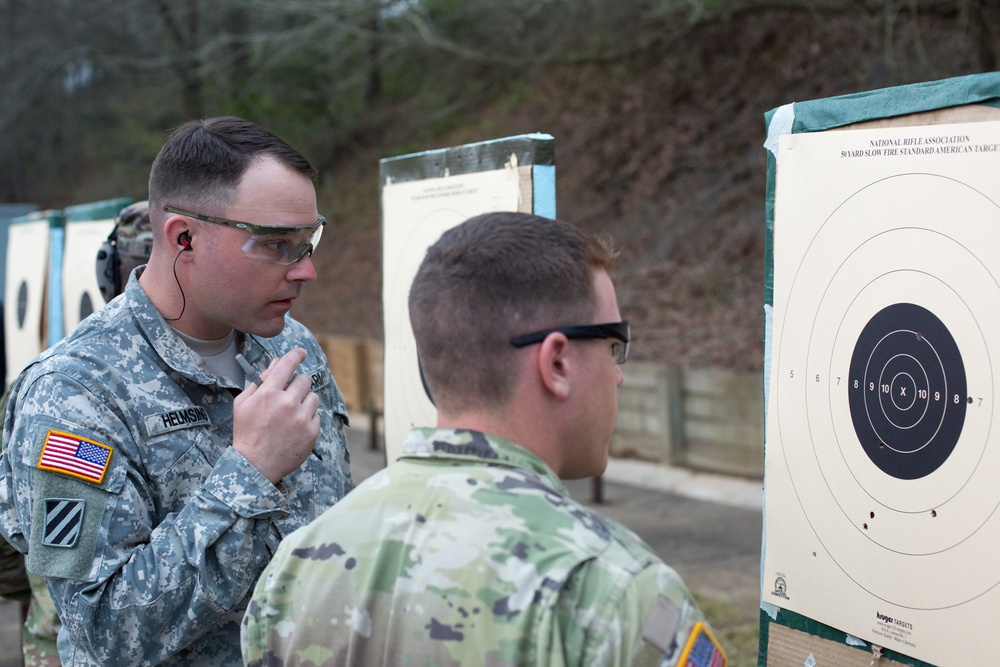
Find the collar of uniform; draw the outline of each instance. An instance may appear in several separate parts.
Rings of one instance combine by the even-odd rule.
[[[550,481],[554,490],[563,490],[562,482],[550,467],[538,456],[520,445],[500,437],[473,430],[426,428],[413,428],[404,441],[400,458],[415,458],[445,460],[500,466],[528,470],[536,473]]]
[[[193,381],[205,385],[218,384],[220,380],[199,365],[199,358],[187,344],[182,341],[165,321],[139,283],[138,278],[144,267],[136,268],[125,289],[125,298],[138,326],[157,353],[171,369]]]
[[[243,342],[240,350],[246,360],[255,366],[259,366],[263,369],[267,367],[271,359],[281,355],[275,351],[265,346],[256,336],[249,334],[243,334]]]

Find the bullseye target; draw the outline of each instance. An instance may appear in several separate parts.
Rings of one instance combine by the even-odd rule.
[[[68,220],[65,227],[65,251],[62,275],[64,334],[67,334],[95,310],[95,304],[104,305],[93,264],[99,248],[114,227],[114,217],[110,215],[102,219]],[[114,210],[120,209],[128,200],[114,203]]]
[[[930,618],[946,609],[957,620],[1000,602],[1000,559],[985,556],[1000,548],[1000,447],[996,385],[1000,371],[1000,205],[996,158],[976,146],[1000,145],[1000,126],[994,122],[957,126],[913,127],[783,136],[779,145],[774,233],[774,303],[767,421],[765,599],[879,644],[890,646],[880,617],[908,618],[906,630],[893,634],[905,655],[940,656]],[[913,152],[897,159],[852,159],[857,147],[908,140],[925,147],[942,135],[964,149],[950,152]]]
[[[916,479],[934,472],[952,453],[964,422],[967,396],[964,366],[957,346],[949,331],[932,312],[916,304],[900,303],[887,306],[876,314],[861,332],[852,358],[848,380],[849,401],[854,429],[863,448],[873,463],[884,472],[901,479]]]
[[[58,217],[52,212],[40,212],[14,222],[8,227],[5,286],[5,303],[13,306],[4,309],[5,352],[6,356],[6,385],[9,386],[25,366],[44,349],[43,323],[46,306],[46,277],[50,244],[50,222]]]

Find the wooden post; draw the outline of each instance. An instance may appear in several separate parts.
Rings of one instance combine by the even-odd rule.
[[[683,399],[684,390],[683,383],[683,370],[678,366],[671,365],[667,369],[666,375],[667,391],[667,413],[669,417],[668,438],[669,463],[676,465],[683,465],[686,461],[687,456],[685,438]]]
[[[592,478],[591,490],[592,496],[592,502],[596,504],[603,504],[603,476],[600,475]]]

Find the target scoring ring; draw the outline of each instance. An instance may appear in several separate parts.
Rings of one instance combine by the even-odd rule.
[[[778,394],[772,398],[783,458],[791,476],[791,488],[819,544],[847,576],[873,596],[904,606],[926,609],[963,603],[999,581],[1000,568],[976,561],[977,581],[954,587],[915,588],[904,582],[925,580],[940,562],[965,562],[989,538],[981,529],[994,518],[1000,520],[987,472],[1000,464],[1000,456],[986,448],[992,421],[993,368],[988,341],[1000,339],[1000,332],[992,320],[979,317],[1000,294],[997,278],[980,256],[984,243],[983,227],[941,230],[938,223],[948,217],[940,201],[967,191],[965,184],[924,174],[906,174],[872,184],[851,196],[825,221],[838,220],[836,238],[822,224],[804,245],[791,281],[787,307],[794,317],[782,316],[776,359]],[[867,345],[860,380],[873,352],[878,357],[871,380],[890,385],[890,392],[863,410],[876,416],[864,428],[897,435],[899,431],[920,431],[923,438],[915,444],[895,440],[898,458],[926,450],[938,450],[939,468],[911,480],[889,474],[875,464],[861,445],[843,381],[859,349],[860,332],[882,308],[910,302],[923,304],[941,324],[932,344],[897,356],[896,340],[876,351],[876,340]],[[940,455],[938,428],[922,431],[940,420],[944,429],[950,422],[920,392],[946,380],[952,393],[951,361],[941,351],[949,341],[955,345],[953,359],[961,363],[977,396],[971,433],[968,419],[956,428],[961,440],[950,457]],[[896,212],[905,222],[901,227],[872,217],[882,200],[904,201]],[[997,205],[983,197],[973,221],[996,225]],[[918,344],[926,326],[897,327]],[[904,576],[890,578],[874,561]],[[839,255],[830,249],[839,246],[850,252]],[[971,395],[961,396],[972,411]],[[893,197],[904,190],[908,198]]]
[[[904,413],[914,406],[917,400],[918,388],[912,375],[907,372],[898,372],[892,379],[890,386],[890,393],[892,402],[895,409]],[[922,414],[926,414],[928,404],[925,395],[924,408]],[[896,424],[898,428],[912,428],[910,425],[903,426]],[[909,399],[906,399],[908,389],[910,390]],[[925,385],[926,383],[926,373],[924,373]]]

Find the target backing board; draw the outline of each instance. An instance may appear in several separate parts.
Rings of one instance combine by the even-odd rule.
[[[44,211],[12,220],[8,228],[5,283],[4,288],[4,319],[6,366],[5,386],[9,386],[25,366],[45,348],[43,329],[51,226],[61,224],[61,213],[54,211]]]
[[[397,458],[406,435],[413,426],[435,426],[436,412],[421,379],[415,344],[409,321],[408,300],[409,288],[427,249],[446,231],[475,215],[492,211],[518,211],[554,216],[554,178],[553,139],[548,135],[526,135],[385,160],[381,163],[382,180],[381,194],[384,340],[384,430],[387,462]]]
[[[765,546],[762,571],[762,602],[795,612],[877,645],[932,664],[990,664],[996,652],[992,621],[1000,617],[1000,487],[1000,316],[1000,147],[1000,122],[978,122],[781,135],[778,145],[773,238],[774,282],[766,429]]]

